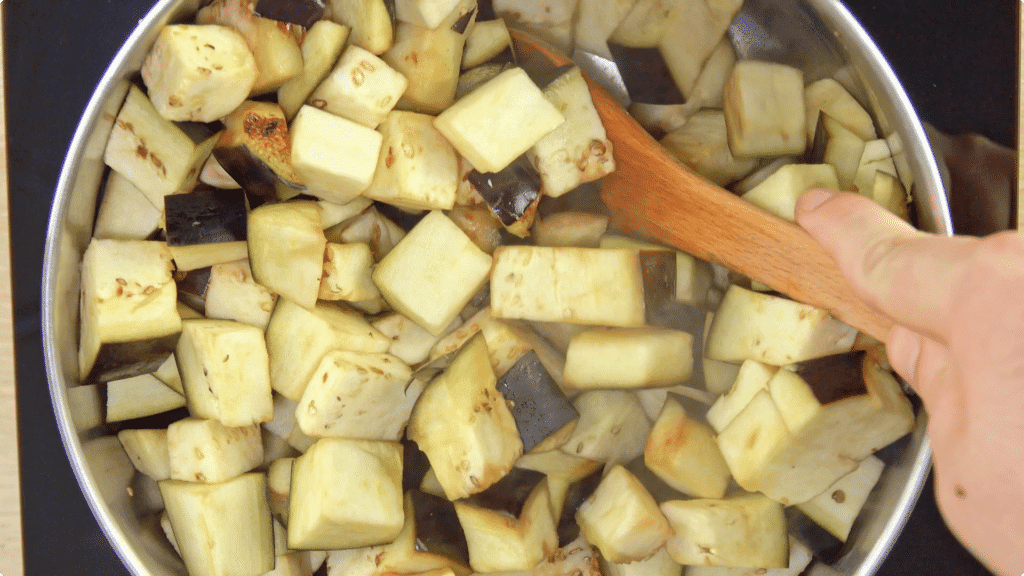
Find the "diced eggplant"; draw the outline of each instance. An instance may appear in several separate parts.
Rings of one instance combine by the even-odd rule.
[[[872,189],[872,199],[877,203],[905,221],[910,222],[908,206],[910,200],[906,190],[900,179],[895,176],[880,170],[875,173],[874,185]]]
[[[475,170],[468,174],[469,181],[478,192],[507,230],[520,237],[528,236],[536,214],[537,206],[542,193],[541,176],[526,154],[520,156],[505,168],[495,173],[481,173]]]
[[[462,527],[459,523],[454,506],[448,500],[415,489],[409,490],[406,497],[413,511],[414,534],[417,549],[427,553],[441,555],[464,565],[469,563],[469,553]]]
[[[760,494],[753,494],[724,499],[699,499],[664,502],[660,507],[675,533],[665,547],[674,560],[684,565],[702,565],[732,567],[784,568],[788,566],[789,553],[785,514],[781,505]]]
[[[274,419],[268,422],[263,423],[263,428],[270,434],[283,440],[298,452],[306,452],[316,440],[315,438],[305,435],[298,426],[295,415],[297,403],[279,394],[273,394],[273,407]]]
[[[628,462],[622,464],[644,487],[659,504],[670,500],[685,499],[686,495],[666,482],[649,468],[646,464],[644,457],[640,456]]]
[[[433,125],[433,116],[405,111],[391,111],[378,129],[383,136],[382,148],[373,181],[362,194],[367,197],[406,210],[450,210],[455,204],[458,181],[458,159],[454,149]]]
[[[516,27],[556,47],[565,53],[572,53],[574,18],[579,0],[547,0],[543,2],[521,2],[517,0],[492,0],[492,5],[497,17],[515,23]]]
[[[371,278],[373,258],[369,245],[363,243],[343,244],[328,243],[324,258],[324,273],[321,283],[318,298],[324,300],[368,301],[381,296]]]
[[[813,557],[827,564],[833,564],[842,556],[845,549],[845,543],[810,519],[798,506],[790,506],[785,509],[785,518],[788,531],[796,541],[809,548]]]
[[[467,37],[475,30],[476,23],[480,21],[478,17],[479,12],[477,0],[460,0],[439,25],[450,28],[453,31]]]
[[[483,204],[475,204],[468,206],[457,204],[447,214],[452,221],[484,252],[491,254],[505,242],[504,226],[491,209]]]
[[[414,408],[407,431],[408,437],[417,443],[428,456],[446,495],[452,500],[483,491],[503,477],[522,453],[522,444],[512,415],[504,399],[496,389],[496,382],[483,337],[478,335],[457,354],[448,368],[427,387]]]
[[[688,103],[693,111],[703,108],[722,109],[724,96],[724,88],[730,76],[737,60],[736,54],[727,34],[713,50],[703,66],[693,88],[688,95]]]
[[[734,156],[729,146],[726,117],[723,112],[716,110],[702,110],[695,113],[681,126],[671,131],[660,140],[661,145],[673,156],[681,162],[712,182],[721,186],[725,186],[746,176],[756,168],[759,162],[757,158],[744,158]]]
[[[607,230],[608,224],[608,216],[581,212],[570,212],[559,213],[543,219],[538,218],[535,224],[533,232],[534,240],[538,246],[570,246],[590,248],[597,248],[601,238]]]
[[[430,114],[436,114],[449,107],[454,100],[461,63],[464,40],[461,34],[450,29],[442,27],[431,29],[407,22],[399,22],[395,35],[395,44],[380,57],[409,81],[408,85],[398,104],[399,109],[408,110]]]
[[[373,279],[385,300],[396,310],[402,313],[436,336],[457,317],[459,312],[486,281],[491,265],[491,257],[483,252],[447,217],[441,211],[432,211],[380,262],[373,273]]]
[[[276,183],[280,181],[294,188],[302,188],[305,180],[292,168],[292,145],[285,113],[279,105],[267,102],[249,101],[243,103],[223,119],[226,129],[221,135],[213,154],[227,173],[247,191],[266,200],[277,199]]]
[[[832,78],[825,78],[812,83],[805,87],[804,92],[807,126],[807,134],[809,139],[813,138],[816,130],[816,123],[819,119],[820,113],[824,113],[832,117],[864,141],[874,140],[877,136],[873,120],[870,115],[844,87]]]
[[[403,448],[403,492],[407,493],[409,491],[419,487],[430,468],[429,459],[414,441],[410,440],[407,436],[403,436],[401,440]]]
[[[729,189],[738,195],[745,194],[761,183],[783,166],[800,162],[800,158],[793,156],[782,156],[763,164],[758,168],[742,179],[729,186]],[[723,271],[728,272],[724,267]]]
[[[401,21],[414,24],[429,29],[437,28],[459,3],[459,0],[395,0],[396,17]]]
[[[254,281],[248,259],[211,266],[205,302],[205,313],[208,318],[214,319],[233,320],[265,330],[277,300],[278,295]]]
[[[148,97],[137,87],[132,85],[116,119],[105,150],[104,162],[124,176],[144,194],[155,207],[163,206],[163,196],[190,190],[198,178],[202,163],[206,160],[217,140],[216,135],[209,131],[185,130],[186,126],[177,125],[159,115]]]
[[[278,89],[277,96],[278,102],[288,119],[292,119],[312,92],[325,78],[338,60],[350,33],[350,27],[327,20],[320,20],[305,32],[301,46],[303,61],[303,68],[302,72],[286,82]]]
[[[636,2],[632,0],[584,0],[578,3],[578,13],[576,18],[574,39],[576,48],[599,56],[609,60],[613,59],[607,45],[607,41],[619,24]]]
[[[176,271],[174,275],[177,286],[178,298],[192,308],[202,312],[205,312],[205,303],[211,275],[211,267],[206,267],[187,271]]]
[[[106,422],[111,423],[132,420],[166,412],[185,406],[185,398],[150,374],[142,375],[108,382],[106,386]]]
[[[321,200],[317,202],[321,210],[322,227],[326,230],[336,225],[354,218],[368,210],[373,204],[372,200],[361,196],[346,203],[342,204]]]
[[[492,309],[495,317],[541,321],[562,321],[584,324],[625,327],[642,326],[645,321],[642,280],[637,251],[627,250],[574,248],[564,247],[504,246],[495,251],[493,271],[491,277]]]
[[[324,16],[325,6],[323,0],[257,0],[255,8],[255,14],[261,17],[298,25],[308,29]]]
[[[245,193],[240,190],[219,190],[170,195],[164,198],[164,216],[168,247],[179,271],[188,271],[245,258],[248,253],[247,205]]]
[[[621,75],[630,98],[634,102],[665,105],[674,104],[682,104],[686,101],[670,74],[668,66],[657,47],[631,47],[609,41],[609,49]]]
[[[854,180],[852,190],[868,197],[872,196],[876,172],[883,172],[894,176],[898,176],[891,150],[886,139],[877,139],[865,142],[865,148],[860,160]]]
[[[885,464],[879,459],[870,455],[858,465],[857,469],[841,478],[821,494],[798,507],[802,512],[837,538],[844,542],[848,541],[852,527],[872,490],[882,474]]]
[[[289,504],[288,547],[297,550],[329,550],[377,545],[393,541],[400,533],[404,524],[404,512],[402,492],[402,447],[399,443],[331,438],[319,439],[304,455],[294,461]]]
[[[644,328],[597,329],[581,332],[572,339],[567,351],[565,373],[566,384],[573,389],[593,389],[663,387],[678,385],[688,380],[692,373],[693,361],[692,334],[676,330],[644,327]]]
[[[621,465],[616,465],[605,476],[595,491],[577,510],[576,519],[583,534],[589,542],[599,549],[606,560],[613,562],[629,562],[648,558],[666,543],[672,535],[672,529],[653,498],[636,478]]]
[[[738,157],[793,155],[803,155],[807,145],[806,120],[803,92],[803,74],[801,70],[780,64],[746,60],[737,63],[726,86],[724,97],[724,110],[731,152]]]
[[[593,390],[582,393],[574,399],[573,404],[581,415],[572,437],[560,448],[564,453],[607,462],[627,462],[642,454],[651,425],[635,396],[628,391],[618,390]]]
[[[373,129],[305,104],[299,111],[292,125],[292,163],[296,172],[305,180],[309,193],[321,199],[343,204],[352,200],[370,185],[377,165],[382,139],[381,134]]]
[[[514,68],[500,74],[471,92],[437,116],[435,126],[477,170],[484,173],[501,171],[564,121],[564,117],[522,69]]]
[[[408,86],[407,78],[370,52],[357,46],[348,46],[333,69],[306,100],[313,106],[359,123],[370,128],[376,128],[396,105]]]
[[[862,349],[843,354],[833,355],[801,362],[788,368],[804,381],[818,403],[825,405],[867,393],[863,370],[866,353]]]
[[[674,398],[668,398],[647,440],[644,456],[645,464],[660,478],[677,490],[696,498],[723,498],[730,479],[729,470],[715,441],[714,432],[708,425],[690,418],[680,402]]]
[[[515,63],[496,63],[486,63],[467,70],[460,74],[456,89],[455,101],[460,100],[466,95],[503,72],[511,69],[515,67]]]
[[[272,570],[275,565],[273,523],[266,497],[266,477],[260,473],[249,473],[223,483],[211,484],[173,480],[162,480],[159,485],[174,538],[189,574],[198,575],[231,574],[260,574]],[[217,507],[211,507],[210,502],[218,502]]]
[[[354,217],[325,230],[324,233],[329,242],[344,244],[357,243],[365,243],[369,245],[375,261],[379,263],[405,236],[405,230],[385,215],[378,208],[384,209],[389,205],[377,204]]]
[[[790,164],[782,167],[750,191],[744,194],[741,198],[795,224],[795,208],[798,198],[810,189],[819,188],[838,190],[839,186],[835,168],[829,164]]]
[[[136,186],[118,172],[111,170],[106,183],[96,220],[93,236],[100,239],[135,240],[146,240],[151,238],[160,228],[161,213]]]
[[[194,482],[218,483],[230,480],[259,466],[263,460],[263,446],[259,426],[227,427],[215,420],[190,417],[171,424],[167,430],[167,436],[171,479]]]
[[[819,163],[832,165],[835,169],[840,190],[851,190],[864,149],[865,141],[826,113],[822,111],[816,123],[816,129],[811,146],[807,155],[807,161],[812,164]]]
[[[667,17],[671,10],[673,3],[662,0],[635,0],[619,20],[618,24],[612,31],[608,39],[608,44],[618,44],[624,46],[643,48],[654,48],[658,46],[665,32],[668,21]]]
[[[199,182],[207,186],[224,189],[236,189],[241,187],[224,169],[214,155],[210,155],[207,159],[203,166],[199,179]]]
[[[565,491],[563,500],[560,508],[561,512],[558,520],[557,529],[559,546],[564,547],[578,538],[580,533],[580,529],[576,519],[576,510],[595,492],[603,477],[603,467],[598,467],[588,475],[569,484]]]
[[[361,47],[376,55],[382,54],[393,46],[395,38],[395,5],[394,0],[328,0],[331,9],[332,19],[351,28],[351,44]]]
[[[267,350],[262,330],[255,327],[225,320],[188,320],[183,323],[182,335],[175,352],[190,412],[196,416],[218,420],[226,426],[237,427],[273,420],[273,410]]]
[[[250,212],[247,223],[249,260],[254,280],[282,297],[308,308],[312,308],[316,302],[323,273],[323,259],[327,242],[323,233],[319,209],[315,203],[306,201],[262,205]]]
[[[255,58],[258,75],[249,95],[253,96],[275,91],[288,80],[300,73],[303,68],[302,54],[296,38],[289,27],[274,20],[257,16],[254,11],[256,2],[249,0],[216,0],[196,13],[196,24],[218,24],[232,27],[244,37]]]
[[[525,504],[531,493],[545,478],[545,474],[534,470],[519,468],[513,468],[503,478],[484,491],[470,496],[462,501],[477,507],[502,512],[514,518],[519,518]]]
[[[645,315],[647,323],[651,325],[661,309],[670,303],[675,301],[677,274],[676,257],[674,251],[662,250],[640,250],[639,255],[639,261],[644,289]]]
[[[202,26],[181,24],[163,26],[141,69],[141,75],[154,105],[164,118],[175,121],[211,122],[227,115],[246,99],[257,79],[257,63],[243,36],[228,26]]]
[[[727,568],[716,566],[686,566],[686,576],[799,576],[805,573],[813,558],[810,549],[798,540],[790,536],[789,541],[789,560],[786,568],[740,567]],[[609,576],[630,576],[627,574],[613,574]]]
[[[663,547],[648,559],[626,563],[617,563],[601,560],[600,564],[602,572],[605,576],[681,576],[683,572],[683,566],[673,560]],[[719,576],[732,576],[731,574],[725,575],[718,574],[715,570],[723,570],[717,567],[712,569],[713,573]],[[687,574],[691,571],[693,567],[687,567]]]
[[[494,60],[501,55],[507,53],[514,60],[514,56],[511,49],[512,43],[504,20],[498,19],[489,21],[477,22],[472,33],[467,36],[462,58],[462,69],[469,69]],[[500,64],[508,61],[507,56],[505,60],[495,62]]]
[[[707,412],[707,419],[716,432],[721,433],[746,406],[760,390],[767,390],[768,384],[779,368],[751,360],[745,360],[740,366],[736,376],[730,388],[720,396]]]
[[[166,429],[128,429],[117,432],[117,437],[136,470],[157,481],[169,479],[170,475],[170,468]]]
[[[274,460],[268,467],[267,474],[268,502],[272,513],[286,525],[288,517],[288,503],[290,492],[292,469],[294,458],[287,457]]]
[[[547,438],[578,419],[580,414],[573,406],[541,363],[535,352],[530,351],[498,380],[497,389],[509,403],[522,441],[524,452],[528,452]]]
[[[660,50],[674,81],[686,98],[691,98],[698,78],[707,61],[715,49],[720,43],[733,19],[742,6],[742,0],[720,0],[713,2],[702,0],[681,0],[675,4],[666,19],[665,30],[659,45]]]
[[[181,329],[181,320],[176,307],[176,287],[171,277],[172,261],[165,244],[160,242],[104,240],[93,239],[83,255],[80,340],[78,360],[81,380],[98,382],[122,379],[152,372],[161,366],[173,351]]]
[[[431,350],[441,337],[431,334],[427,331],[405,316],[399,313],[391,313],[375,320],[372,325],[392,341],[387,353],[395,355],[408,365],[413,366],[421,363],[427,359]],[[458,327],[460,321],[456,320],[444,330],[446,334]]]

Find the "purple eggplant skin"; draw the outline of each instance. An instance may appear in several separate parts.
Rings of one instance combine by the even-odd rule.
[[[464,33],[473,19],[477,12],[477,8],[474,8],[456,20],[451,26],[451,30],[462,35]]]
[[[401,441],[403,448],[403,491],[407,492],[414,489],[418,489],[430,468],[430,463],[425,453],[420,450],[417,443],[404,436]]]
[[[845,544],[809,518],[795,506],[785,507],[785,514],[788,533],[797,540],[806,545],[811,551],[813,556],[826,564],[833,564],[842,556],[845,550]]]
[[[243,241],[247,241],[247,206],[245,192],[239,189],[232,190],[217,190],[209,193],[195,192],[187,194],[168,195],[164,197],[167,241],[168,246],[182,246]]]
[[[511,405],[511,411],[516,423],[523,445],[524,454],[528,452],[545,439],[579,417],[579,413],[541,363],[536,353],[532,350],[521,358],[498,380],[497,389]]]
[[[571,484],[566,492],[561,515],[558,521],[557,531],[559,547],[563,547],[574,541],[579,535],[580,530],[576,520],[576,512],[585,500],[591,496],[601,482],[604,467],[602,466],[587,476]]]
[[[211,266],[189,271],[175,271],[174,276],[177,289],[177,296],[179,301],[205,315],[206,292],[209,286],[212,270]]]
[[[411,503],[414,515],[416,549],[440,555],[457,561],[464,565],[469,565],[468,547],[463,529],[459,521],[453,503],[443,498],[425,493],[417,489],[413,489],[406,492],[406,497]]]
[[[496,173],[483,173],[473,170],[467,175],[470,182],[489,206],[505,227],[509,227],[527,219],[531,221],[535,213],[538,200],[541,195],[542,185],[539,173],[524,153],[501,171]]]
[[[651,104],[684,104],[685,99],[674,82],[667,66],[658,48],[638,48],[628,47],[609,42],[609,49],[618,68],[630,98],[633,102]]]
[[[166,361],[175,349],[180,333],[175,333],[154,338],[124,342],[105,342],[101,344],[97,357],[89,374],[83,383],[107,382],[129,378],[154,372]]]
[[[826,122],[825,119],[828,115],[823,111],[819,113],[814,136],[812,143],[805,156],[805,163],[812,164],[819,164],[824,162],[824,157],[827,150],[829,135],[825,126]]]
[[[506,513],[516,518],[520,516],[526,501],[538,484],[547,477],[544,473],[532,470],[520,468],[513,468],[508,474],[484,491],[471,495],[463,501],[477,507]]]
[[[791,369],[805,381],[811,389],[819,403],[826,405],[843,399],[867,394],[867,388],[864,379],[864,362],[868,361],[866,352],[861,349],[797,363]]]
[[[214,148],[213,155],[227,173],[247,192],[263,200],[277,200],[277,192],[275,183],[278,178],[274,171],[254,154],[244,145],[239,146]]]
[[[644,291],[646,321],[651,324],[656,317],[659,310],[675,301],[676,283],[676,257],[674,251],[664,250],[642,250],[638,253]]]
[[[323,17],[325,10],[324,0],[258,0],[255,7],[255,14],[261,17],[298,25],[307,29]]]

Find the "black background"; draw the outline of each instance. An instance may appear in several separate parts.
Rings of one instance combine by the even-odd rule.
[[[28,575],[126,574],[86,506],[61,446],[50,403],[42,358],[40,330],[40,279],[44,239],[49,208],[61,164],[81,112],[109,60],[150,5],[147,0],[6,0],[2,5],[6,15],[7,99],[12,237],[24,528]],[[847,0],[848,7],[857,15],[890,61],[923,119],[950,133],[978,132],[1006,146],[1016,147],[1017,2],[954,2],[947,0]],[[880,574],[887,576],[916,574],[969,576],[989,574],[953,539],[936,511],[930,481],[906,528]]]

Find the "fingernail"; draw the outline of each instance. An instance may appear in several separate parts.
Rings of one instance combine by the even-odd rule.
[[[815,210],[823,204],[834,197],[837,193],[824,189],[813,189],[804,193],[799,200],[799,208],[801,211],[810,212]]]

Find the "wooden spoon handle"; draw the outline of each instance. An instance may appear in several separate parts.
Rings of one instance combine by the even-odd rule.
[[[594,103],[612,141],[617,170],[602,180],[602,194],[614,221],[637,233],[702,259],[714,261],[767,285],[796,300],[828,310],[837,318],[882,341],[886,340],[893,325],[892,320],[863,301],[846,279],[832,257],[802,228],[771,214],[704,180],[671,157],[593,78],[585,74]],[[511,31],[519,52],[535,52],[557,66],[572,63],[564,54],[547,44],[519,31]]]

